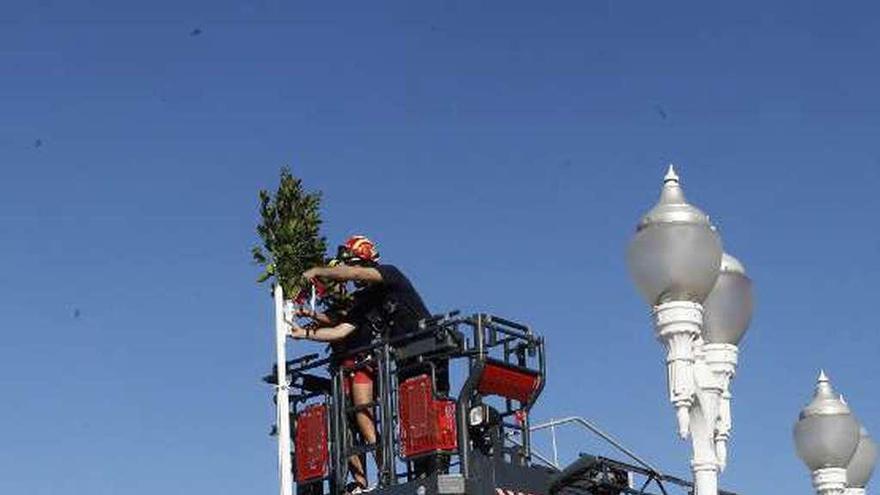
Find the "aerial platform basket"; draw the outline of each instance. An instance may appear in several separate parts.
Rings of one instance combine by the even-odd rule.
[[[465,316],[452,312],[427,319],[407,334],[393,338],[381,334],[365,347],[351,350],[351,356],[367,354],[377,371],[375,403],[369,405],[377,424],[383,469],[373,477],[379,480],[374,495],[565,495],[672,494],[674,487],[688,491],[690,483],[660,473],[646,465],[633,465],[598,457],[584,456],[564,469],[532,448],[531,434],[544,426],[531,427],[530,412],[538,401],[547,379],[544,341],[527,326],[496,316],[481,313]],[[343,372],[332,360],[314,354],[288,361],[284,371],[289,376],[290,410],[293,420],[293,466],[297,495],[345,495],[348,457],[373,452],[377,446],[364,445],[349,424],[354,411],[343,390]],[[464,381],[458,387],[447,387],[445,371],[447,363],[464,368]],[[263,379],[277,385],[277,372]]]

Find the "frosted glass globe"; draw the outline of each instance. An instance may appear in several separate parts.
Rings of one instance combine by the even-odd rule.
[[[852,414],[849,408],[832,388],[827,376],[822,372],[819,377],[814,398],[803,410],[794,428],[794,438],[797,454],[812,471],[823,468],[846,468],[856,450],[860,439],[858,422]]]
[[[662,223],[648,226],[638,232],[630,244],[627,255],[628,266],[637,287],[648,303],[652,305],[674,300],[683,300],[701,302],[705,299],[712,289],[718,276],[722,250],[719,236],[707,225],[683,223]]]
[[[861,427],[860,434],[860,440],[856,450],[847,467],[847,486],[855,488],[864,488],[871,478],[878,454],[876,445],[870,437],[865,429]]]
[[[744,269],[739,261],[725,253],[722,259],[720,272],[714,287],[704,302],[704,315],[703,338],[708,343],[720,343],[738,345],[749,326],[753,311],[752,281],[746,276]]]
[[[714,286],[719,273],[722,255],[721,240],[704,213],[686,201],[675,170],[671,165],[664,181],[659,201],[641,220],[627,251],[627,261],[630,272],[638,289],[650,305],[676,300],[703,302]]]

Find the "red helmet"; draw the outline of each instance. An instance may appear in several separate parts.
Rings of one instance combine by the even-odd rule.
[[[348,263],[352,262],[373,263],[377,263],[380,258],[378,251],[372,241],[366,237],[361,235],[355,235],[348,238],[343,245],[339,246],[338,258],[344,262]]]

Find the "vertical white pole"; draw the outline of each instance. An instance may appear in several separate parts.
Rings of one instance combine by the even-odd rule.
[[[286,352],[287,324],[284,318],[284,300],[283,291],[280,285],[276,284],[274,290],[276,346],[277,377],[278,381],[276,395],[278,435],[278,458],[280,489],[280,495],[292,495],[293,488],[291,454],[291,449],[289,392],[286,371]]]
[[[551,424],[550,431],[551,429],[551,435],[553,454],[553,459],[554,467],[559,468],[558,455],[557,442],[556,440],[555,425]]]

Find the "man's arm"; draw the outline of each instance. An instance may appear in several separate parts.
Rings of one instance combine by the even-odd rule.
[[[335,325],[337,321],[332,318],[326,313],[315,311],[308,308],[300,308],[296,310],[296,316],[300,317],[304,317],[311,318],[315,322],[323,326],[327,327],[331,327]]]
[[[289,335],[295,339],[304,339],[319,342],[334,342],[343,339],[353,332],[356,327],[349,323],[341,323],[332,327],[321,327],[314,329],[307,329],[302,327],[295,323],[292,323]]]
[[[372,267],[365,267],[340,265],[332,267],[315,267],[310,269],[303,273],[303,279],[311,280],[317,277],[330,279],[336,281],[344,282],[349,281],[376,282],[382,282],[383,278],[379,270]]]

